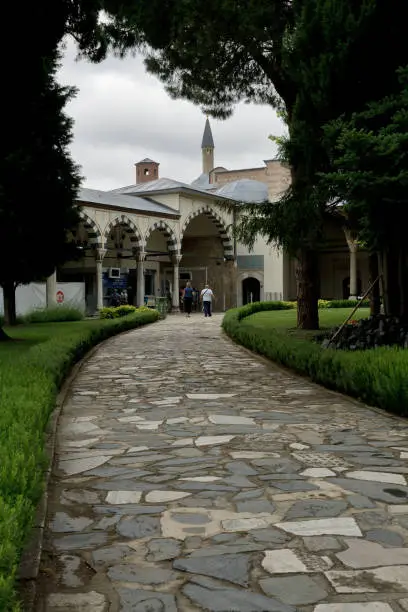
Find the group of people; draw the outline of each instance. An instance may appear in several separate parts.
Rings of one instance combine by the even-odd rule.
[[[109,302],[111,307],[117,307],[119,306],[128,304],[128,294],[126,289],[119,291],[115,288],[114,289],[110,297]]]
[[[189,280],[182,292],[183,309],[187,317],[191,317],[192,308],[194,303],[198,305],[200,301],[202,302],[204,315],[206,317],[212,317],[212,300],[215,299],[215,295],[207,283],[199,295],[197,290],[194,288]]]

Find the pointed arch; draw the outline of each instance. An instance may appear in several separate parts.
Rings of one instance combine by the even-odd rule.
[[[122,214],[117,216],[111,221],[107,225],[105,229],[104,234],[105,241],[107,241],[110,235],[115,228],[119,226],[123,227],[123,231],[127,234],[131,243],[133,249],[140,251],[144,251],[144,243],[141,232],[133,221],[126,215]]]
[[[161,221],[156,222],[147,230],[145,238],[145,244],[147,244],[149,238],[154,231],[159,231],[166,238],[167,248],[170,254],[175,254],[180,252],[180,246],[173,229],[164,221],[160,220]]]
[[[183,239],[185,231],[192,220],[201,215],[205,215],[214,224],[218,231],[223,245],[224,257],[229,260],[234,258],[234,250],[233,243],[227,229],[226,225],[221,216],[208,206],[205,206],[192,211],[185,221],[182,228],[182,234],[181,239]]]
[[[79,216],[85,229],[87,232],[89,240],[89,243],[98,248],[102,248],[102,233],[97,223],[82,210],[79,211]]]

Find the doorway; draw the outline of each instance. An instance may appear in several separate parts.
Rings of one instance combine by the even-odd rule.
[[[261,288],[259,280],[253,277],[248,277],[242,281],[242,301],[243,305],[254,302],[260,302],[260,292]]]

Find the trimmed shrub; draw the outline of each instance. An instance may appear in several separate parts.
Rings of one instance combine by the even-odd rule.
[[[140,311],[144,312],[146,310],[150,310],[145,307],[138,309],[134,306],[130,305],[121,305],[116,307],[107,307],[99,309],[99,318],[104,319],[112,319],[122,317],[137,312],[135,311]]]
[[[83,357],[90,348],[111,336],[156,321],[159,315],[156,310],[148,310],[113,320],[92,320],[73,323],[51,324],[47,332],[47,325],[42,326],[41,333],[47,333],[47,337],[30,348],[24,348],[24,341],[13,343],[14,350],[9,349],[9,343],[4,343],[0,352],[0,517],[0,611],[19,611],[15,591],[15,584],[20,555],[27,538],[30,534],[36,507],[43,491],[44,470],[48,462],[44,452],[44,434],[50,415],[53,411],[58,390],[73,364]],[[13,332],[24,336],[24,331],[29,328],[18,328]]]
[[[48,308],[34,309],[22,317],[21,318],[23,323],[45,323],[58,322],[79,321],[84,318],[84,313],[78,307],[67,305],[61,305]]]
[[[403,416],[408,416],[408,352],[396,347],[384,347],[369,351],[358,351],[354,352],[325,349],[311,339],[290,334],[287,330],[269,327],[257,327],[242,323],[243,318],[260,311],[246,307],[230,310],[225,314],[222,325],[224,330],[232,339],[253,351],[309,377],[314,381],[327,387],[350,395],[370,404]]]
[[[233,309],[227,312],[237,312],[240,320],[257,312],[265,311],[288,310],[295,309],[296,305],[292,302],[276,301],[268,301],[264,302],[254,302],[237,309]]]
[[[319,308],[354,308],[357,304],[357,300],[349,300],[331,300],[327,301],[323,300],[319,300]],[[364,300],[359,307],[362,308],[369,308],[370,304],[369,300]],[[326,305],[321,305],[321,303],[326,303]]]

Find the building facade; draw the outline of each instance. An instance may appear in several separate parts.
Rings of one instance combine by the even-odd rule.
[[[73,237],[82,256],[75,261],[68,262],[47,281],[47,303],[55,301],[57,276],[59,282],[81,282],[85,284],[86,308],[89,313],[110,304],[112,293],[126,289],[129,303],[137,305],[154,302],[155,298],[165,296],[170,297],[174,311],[179,308],[180,292],[188,279],[199,290],[209,283],[216,296],[215,309],[221,311],[253,301],[291,299],[296,297],[295,263],[283,252],[259,237],[251,252],[243,245],[234,240],[232,229],[235,219],[232,203],[273,201],[289,186],[290,171],[277,160],[266,160],[264,167],[236,170],[214,167],[214,143],[210,124],[207,118],[202,141],[202,174],[190,184],[159,177],[159,163],[147,157],[135,164],[135,184],[108,191],[81,189],[77,199],[81,221]],[[348,244],[338,227],[328,227],[326,248],[321,254],[322,278],[322,297],[340,298],[358,291],[368,283],[368,259],[358,251],[350,237]],[[354,264],[349,255],[354,252]]]

